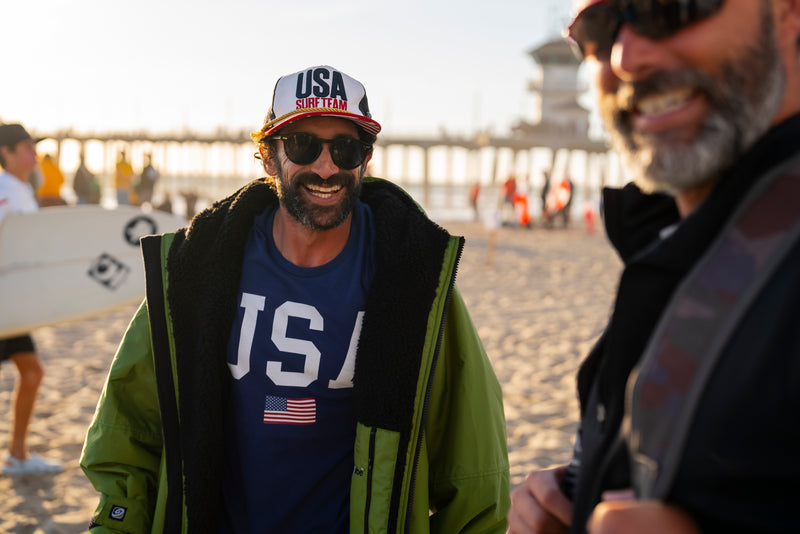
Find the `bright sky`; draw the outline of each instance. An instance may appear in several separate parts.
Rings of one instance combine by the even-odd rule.
[[[567,19],[570,2],[563,0],[400,0],[389,3],[378,0],[340,0],[336,2],[284,0],[133,0],[19,0],[4,2],[0,27],[0,77],[0,121],[21,123],[42,133],[70,127],[79,131],[146,130],[157,132],[188,129],[210,132],[221,126],[233,129],[259,129],[278,76],[319,64],[330,64],[365,83],[373,115],[389,135],[437,135],[441,131],[467,135],[484,128],[503,135],[517,119],[533,117],[533,99],[526,88],[536,69],[527,51],[557,36]]]

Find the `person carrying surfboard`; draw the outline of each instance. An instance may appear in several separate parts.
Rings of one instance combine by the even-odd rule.
[[[27,443],[28,428],[33,414],[37,394],[44,375],[43,365],[36,353],[34,343],[29,333],[11,338],[0,339],[0,362],[10,360],[19,372],[19,376],[12,414],[12,425],[8,451],[3,460],[1,472],[5,475],[10,475],[60,472],[63,468],[58,460],[46,459],[28,450]],[[0,129],[0,178],[0,225],[7,213],[24,213],[37,211],[38,205],[28,178],[37,166],[36,142],[21,124],[1,124]]]
[[[263,127],[253,135],[267,178],[257,180],[195,216],[186,230],[142,239],[148,300],[135,316],[116,355],[85,443],[80,465],[101,495],[92,532],[366,532],[503,533],[509,501],[509,473],[501,390],[454,280],[464,241],[432,222],[409,195],[387,180],[364,176],[380,126],[370,115],[364,85],[338,69],[321,64],[279,78]]]

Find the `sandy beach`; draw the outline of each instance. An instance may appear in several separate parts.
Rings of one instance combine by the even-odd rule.
[[[479,223],[443,223],[453,233],[467,236],[467,243],[459,270],[458,283],[503,389],[512,480],[512,486],[520,483],[529,470],[566,462],[569,457],[577,413],[574,372],[606,324],[621,265],[601,230],[590,235],[580,226],[565,230],[501,228],[492,234]],[[136,306],[121,309],[100,317],[38,329],[32,333],[46,371],[28,441],[33,452],[63,461],[66,470],[55,476],[0,477],[0,534],[71,534],[85,531],[98,497],[78,466],[83,440],[116,348]],[[0,450],[7,451],[10,426],[10,411],[16,372],[10,362],[0,368]]]

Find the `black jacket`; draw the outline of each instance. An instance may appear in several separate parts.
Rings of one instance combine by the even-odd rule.
[[[800,330],[797,317],[800,307],[800,247],[795,247],[749,310],[725,350],[701,400],[669,501],[687,510],[706,532],[800,532],[800,448],[800,426],[795,424],[800,403]],[[603,335],[582,366],[577,380],[581,404],[580,467],[574,498],[576,506],[572,532],[585,532],[585,523],[604,490],[631,487],[628,452],[620,434],[627,379],[643,351],[673,291],[717,235],[745,194],[766,172],[800,152],[800,116],[792,117],[771,130],[729,170],[702,205],[681,222],[673,200],[665,195],[644,195],[633,185],[603,192],[608,236],[625,263],[612,316]],[[677,225],[674,233],[662,239],[660,231],[669,225]]]

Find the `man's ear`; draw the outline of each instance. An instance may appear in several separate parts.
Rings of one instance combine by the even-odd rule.
[[[800,0],[773,0],[773,15],[778,44],[786,77],[785,95],[782,111],[776,119],[783,119],[800,111]]]
[[[363,162],[361,167],[362,171],[361,172],[361,176],[365,176],[367,168],[370,161],[374,152],[370,151],[365,158],[364,162]]]
[[[274,160],[274,157],[269,157],[269,153],[264,145],[259,145],[259,151],[261,158],[262,162],[262,166],[265,172],[269,176],[278,176],[277,167]]]
[[[800,37],[800,0],[774,0],[774,18],[779,39],[783,45],[783,39],[788,40],[787,46],[790,46],[795,49],[795,55],[797,54],[798,40]]]

